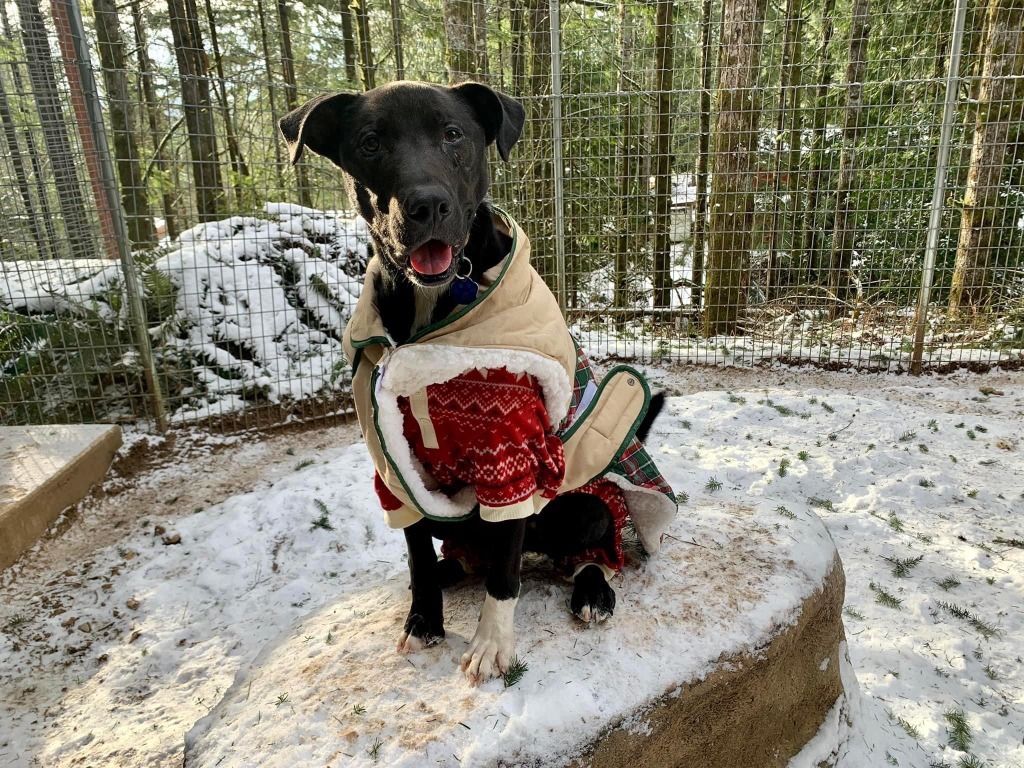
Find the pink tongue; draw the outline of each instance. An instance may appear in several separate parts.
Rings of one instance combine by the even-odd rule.
[[[452,260],[452,250],[451,246],[436,240],[432,240],[418,248],[410,254],[410,263],[415,271],[424,275],[439,275],[449,268]]]

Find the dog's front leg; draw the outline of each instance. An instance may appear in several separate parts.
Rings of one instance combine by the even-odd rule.
[[[461,668],[473,685],[505,672],[512,658],[514,647],[514,613],[520,590],[520,577],[526,520],[522,519],[484,524],[490,547],[489,568],[486,583],[487,592],[477,629],[467,651],[462,657]]]
[[[398,641],[397,650],[401,653],[416,651],[441,641],[445,635],[443,624],[443,599],[437,572],[437,558],[427,520],[420,521],[404,529],[407,543],[410,574],[410,588],[412,592],[412,603],[403,633]]]

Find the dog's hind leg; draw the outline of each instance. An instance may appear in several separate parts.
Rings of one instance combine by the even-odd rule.
[[[538,516],[531,545],[537,551],[547,554],[557,562],[575,571],[574,584],[570,605],[571,612],[585,623],[598,623],[612,616],[616,602],[615,590],[609,585],[605,570],[596,564],[595,560],[616,571],[621,565],[621,530],[625,522],[626,511],[620,495],[611,487],[591,484],[586,487],[591,491],[564,494],[551,502]],[[615,516],[606,499],[615,502],[620,515]]]
[[[404,630],[397,644],[397,650],[401,653],[415,651],[439,642],[446,636],[443,624],[443,599],[437,571],[437,558],[427,520],[421,520],[404,530],[408,549],[412,602]]]
[[[503,674],[507,669],[514,653],[514,613],[520,591],[520,578],[526,521],[521,519],[486,524],[490,547],[490,562],[486,583],[487,592],[477,629],[466,652],[461,658],[461,668],[471,683],[476,685],[491,677]]]

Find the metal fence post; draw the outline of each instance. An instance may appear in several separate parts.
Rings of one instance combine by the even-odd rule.
[[[561,69],[561,43],[560,0],[549,0],[550,35],[552,88],[552,118],[553,174],[555,201],[554,219],[555,233],[556,287],[555,294],[560,308],[564,315],[567,306],[566,295],[566,271],[564,217],[565,212],[564,197],[564,182],[562,94]]]
[[[915,321],[915,330],[910,369],[911,375],[920,375],[923,367],[923,349],[928,317],[928,309],[933,281],[943,209],[952,130],[955,116],[959,67],[967,5],[967,0],[957,0],[946,81],[945,99],[942,118],[934,188],[931,204],[925,255]]]
[[[115,238],[124,276],[130,319],[137,348],[142,364],[146,384],[157,429],[161,432],[167,430],[167,420],[146,323],[141,284],[132,253],[124,213],[112,162],[98,91],[95,80],[80,8],[78,0],[52,0],[65,6],[80,77],[91,130],[94,134],[105,196],[113,222]]]

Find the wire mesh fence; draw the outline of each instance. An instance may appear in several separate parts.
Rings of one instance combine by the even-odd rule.
[[[916,357],[924,368],[1015,366],[1024,362],[1024,26],[1009,0],[964,0],[961,32],[953,4],[830,0],[579,1],[535,0],[347,0],[326,4],[165,0],[19,1],[2,4],[0,55],[0,422],[127,421],[164,425],[212,420],[225,430],[345,411],[349,372],[339,342],[370,256],[368,229],[353,212],[339,171],[309,155],[292,167],[275,125],[283,114],[321,91],[365,89],[398,79],[480,80],[523,101],[528,119],[510,164],[492,158],[492,195],[530,234],[535,266],[558,294],[575,333],[594,356],[711,363],[783,362],[874,370],[908,370]],[[948,143],[940,153],[947,76],[953,66]],[[925,313],[917,310],[926,283]]]

